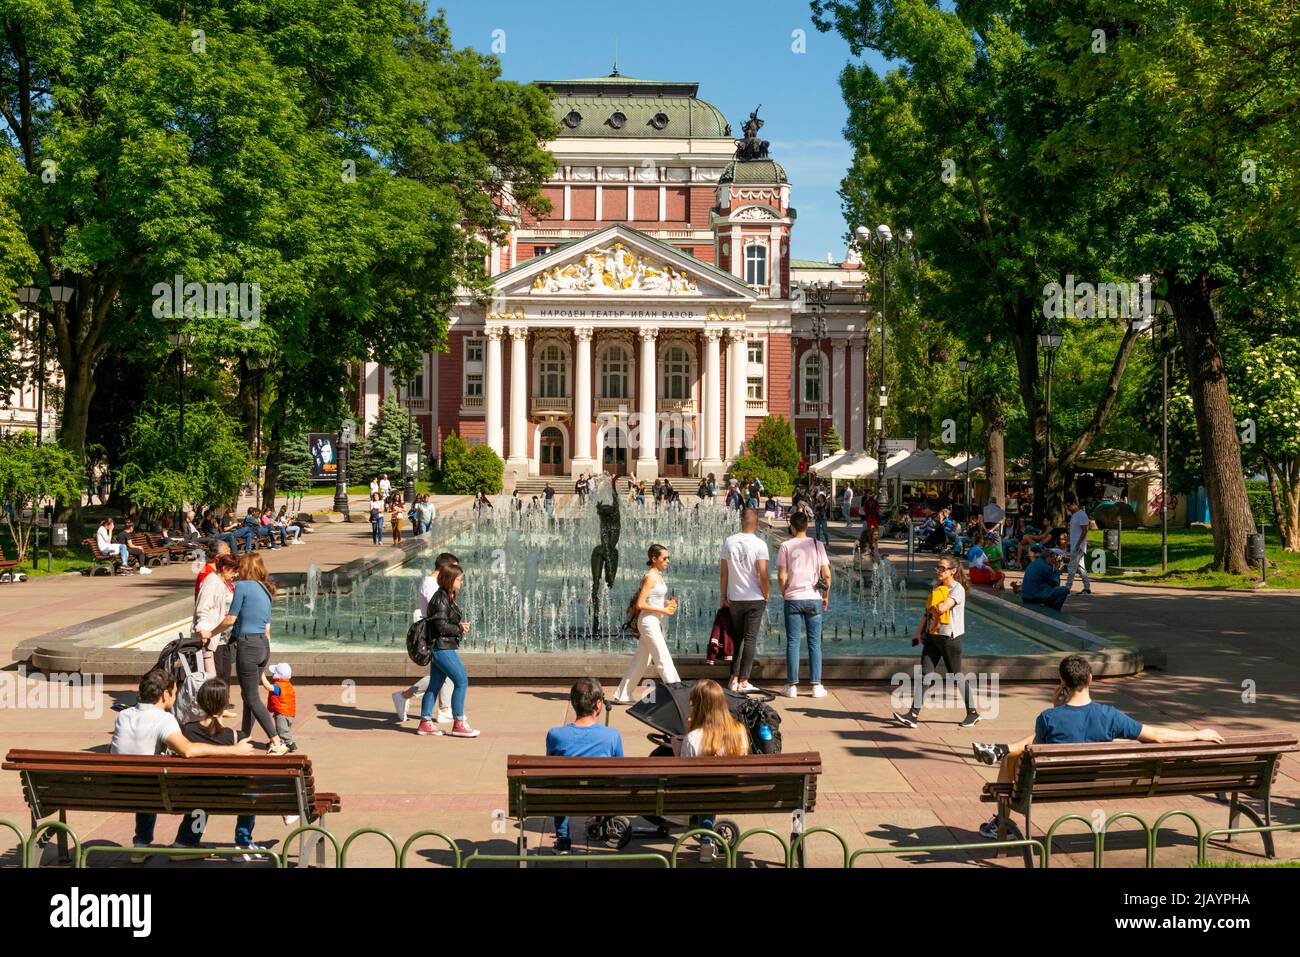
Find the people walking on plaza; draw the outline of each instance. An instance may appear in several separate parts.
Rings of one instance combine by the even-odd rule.
[[[459,566],[459,559],[453,553],[443,552],[436,557],[434,567],[422,576],[417,591],[417,606],[413,614],[413,621],[419,621],[428,617],[430,601],[439,589],[439,573],[446,567]],[[392,697],[398,722],[407,720],[408,702],[417,695],[423,696],[428,689],[431,680],[430,675],[425,675],[405,690],[392,693]],[[447,678],[439,688],[438,698],[437,724],[451,724],[453,720],[451,708],[452,682]]]
[[[986,765],[999,764],[998,783],[1009,784],[1016,780],[1022,755],[1030,744],[1104,743],[1119,739],[1162,744],[1195,741],[1223,743],[1223,736],[1212,727],[1186,730],[1140,723],[1112,706],[1093,701],[1090,694],[1093,677],[1091,665],[1086,656],[1075,654],[1063,659],[1059,666],[1059,682],[1054,694],[1052,707],[1037,715],[1034,733],[1011,744],[972,743],[975,758]],[[998,816],[994,817],[979,828],[980,835],[990,840],[998,840]],[[1016,825],[1008,820],[1009,828],[1019,834]]]
[[[378,477],[371,478],[369,485],[369,495],[372,497],[380,492],[380,487]]]
[[[841,517],[846,525],[852,525],[852,507],[854,499],[854,490],[851,482],[846,482],[843,490],[841,494]]]
[[[158,756],[170,752],[185,758],[195,757],[247,755],[252,752],[251,742],[245,741],[223,745],[192,741],[186,737],[171,710],[175,700],[177,688],[175,675],[164,671],[152,671],[143,676],[139,684],[136,705],[122,710],[116,717],[110,745],[110,754]],[[157,815],[136,813],[133,845],[138,848],[152,845]],[[143,863],[144,857],[133,858],[133,863]]]
[[[829,516],[831,505],[830,497],[823,490],[819,490],[814,503],[815,538],[825,544],[830,545],[829,528]]]
[[[239,742],[235,729],[224,727],[221,719],[230,704],[229,685],[221,678],[210,678],[200,686],[195,696],[195,703],[204,716],[201,720],[188,722],[180,726],[181,733],[187,740],[196,744],[227,748]],[[201,843],[208,816],[201,810],[194,810],[182,816],[173,847],[198,847]],[[266,850],[268,845],[253,844],[252,833],[256,820],[254,815],[237,815],[235,823],[234,843],[236,847],[248,851]],[[245,862],[255,859],[252,853],[241,856]],[[244,745],[251,749],[251,741]]]
[[[824,697],[826,692],[821,682],[821,637],[823,613],[828,606],[832,570],[823,543],[807,536],[807,516],[796,511],[788,519],[791,537],[779,546],[776,563],[778,582],[782,593],[786,641],[787,683],[781,693],[787,697],[797,697],[801,638],[806,635],[809,661],[809,674],[814,698]]]
[[[1069,493],[1066,497],[1065,502],[1068,513],[1069,543],[1068,572],[1065,587],[1068,593],[1072,588],[1076,571],[1081,575],[1083,583],[1082,595],[1091,595],[1092,591],[1086,563],[1087,553],[1087,537],[1090,525],[1090,518],[1079,502],[1075,493]]]
[[[388,503],[391,525],[391,541],[394,546],[400,546],[402,541],[402,526],[405,513],[404,504],[401,500],[400,495],[393,495]]]
[[[593,677],[581,677],[572,685],[569,698],[575,717],[571,723],[548,730],[546,741],[546,755],[551,756],[580,757],[624,757],[621,733],[599,720],[606,706],[604,692],[600,682]],[[555,817],[555,851],[559,854],[569,854],[572,845],[568,817]]]
[[[261,678],[270,656],[270,626],[275,585],[268,580],[262,557],[254,552],[240,560],[239,580],[235,585],[233,597],[223,622],[231,626],[235,650],[235,666],[241,691],[243,710],[241,737],[250,737],[255,720],[269,738],[268,754],[281,755],[289,751],[279,735],[269,712],[260,697]]]
[[[579,476],[575,484],[575,494],[577,495],[580,506],[586,506],[587,490],[587,478],[585,472]]]
[[[227,612],[233,600],[235,582],[239,573],[239,560],[229,554],[219,554],[211,562],[211,571],[201,570],[197,578],[192,624],[192,634],[204,641],[204,672],[228,680],[234,658],[227,631],[235,619],[227,619]]]
[[[369,517],[372,528],[372,544],[378,545],[383,543],[384,505],[380,493],[376,492],[371,495]]]
[[[966,714],[958,727],[967,728],[974,726],[981,717],[974,704],[974,690],[966,679],[962,667],[962,643],[968,579],[958,560],[949,554],[940,559],[937,568],[938,582],[930,594],[926,608],[914,634],[912,644],[922,644],[921,661],[922,687],[912,687],[912,703],[908,712],[894,712],[895,720],[909,728],[917,727],[921,713],[927,676],[937,672],[938,662],[943,661],[950,685],[954,681],[961,686]]]
[[[261,686],[268,693],[267,708],[272,717],[276,731],[290,753],[299,750],[293,738],[292,728],[296,713],[296,692],[292,683],[292,669],[288,663],[279,663],[269,668],[269,679],[266,673],[261,676]]]
[[[379,486],[379,493],[385,500],[390,497],[392,489],[391,483],[386,473],[380,475]]]
[[[487,494],[485,487],[480,486],[473,505],[473,509],[477,518],[482,518],[484,514],[483,508],[495,509]]]
[[[686,735],[674,741],[674,747],[680,757],[686,758],[719,756],[740,757],[749,753],[749,733],[744,725],[731,715],[724,691],[718,683],[710,679],[701,679],[693,685],[688,697],[689,712]],[[717,858],[717,849],[710,835],[700,835],[699,859],[701,863],[713,863]],[[694,815],[690,819],[690,827],[712,829],[714,822],[713,815]]]
[[[545,485],[543,492],[543,503],[545,511],[549,517],[554,517],[555,512],[554,505],[555,490],[549,481]]]
[[[421,735],[441,736],[444,732],[434,723],[434,710],[442,683],[449,679],[453,686],[451,702],[453,725],[448,734],[456,737],[473,738],[481,733],[470,726],[466,713],[468,677],[457,651],[462,637],[469,632],[470,625],[462,620],[462,612],[456,601],[463,582],[463,570],[459,564],[444,566],[438,573],[438,589],[428,603],[427,632],[432,650],[430,666],[430,684],[422,697],[421,718],[417,733]]]
[[[741,531],[725,538],[720,557],[720,586],[721,604],[730,609],[737,646],[732,663],[729,685],[731,690],[745,692],[759,690],[749,682],[759,633],[764,617],[770,589],[768,545],[757,534],[759,516],[757,510],[747,509],[741,512]]]
[[[677,610],[677,599],[667,599],[668,590],[664,575],[669,565],[670,557],[668,549],[660,544],[652,544],[648,550],[647,570],[643,577],[628,612],[636,614],[637,649],[616,690],[614,701],[621,704],[633,703],[632,692],[640,682],[647,667],[653,662],[663,683],[669,684],[679,681],[679,676],[671,657],[664,634],[661,619],[675,614]]]

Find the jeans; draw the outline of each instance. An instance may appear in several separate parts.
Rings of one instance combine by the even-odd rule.
[[[1067,591],[1071,590],[1076,573],[1081,575],[1085,591],[1091,591],[1091,585],[1086,564],[1086,540],[1082,548],[1078,548],[1066,559],[1069,565],[1065,587]]]
[[[157,815],[137,813],[135,817],[134,846],[143,846],[152,844],[154,837],[154,833]]]
[[[237,637],[235,660],[243,707],[241,738],[250,737],[254,719],[270,739],[276,737],[276,730],[270,714],[261,696],[260,677],[269,660],[269,641],[265,633],[245,633]]]
[[[807,637],[810,679],[813,684],[821,684],[821,657],[822,603],[820,599],[800,599],[784,601],[784,617],[787,636],[786,652],[787,674],[788,683],[794,685],[798,683],[800,659],[800,624]]]
[[[957,535],[953,551],[954,556],[963,554],[968,547],[972,544],[972,540],[969,536],[963,535]]]
[[[236,543],[238,539],[244,539],[244,549],[246,553],[251,553],[254,546],[254,533],[252,528],[245,526],[240,526],[227,533],[233,554],[239,552]]]
[[[766,599],[747,601],[730,601],[729,605],[736,644],[730,675],[748,682],[755,654],[759,631],[762,625],[766,608]]]
[[[453,687],[451,705],[454,719],[461,719],[465,718],[465,704],[468,682],[467,675],[455,649],[434,649],[430,666],[430,684],[422,699],[421,708],[421,721],[432,721],[439,690],[445,680],[451,680]]]
[[[815,530],[814,539],[820,540],[829,545],[830,541],[828,527],[828,522],[826,518],[820,515],[815,518]]]
[[[116,550],[120,558],[120,561],[123,567],[129,565],[130,556],[128,548],[126,544],[119,544],[111,546],[111,548]]]
[[[378,519],[372,522],[372,544],[382,544],[383,538],[383,517],[381,514]]]
[[[1026,604],[1042,604],[1048,606],[1059,612],[1069,594],[1069,587],[1059,586],[1046,595],[1031,598],[1023,595],[1021,600]]]
[[[279,713],[276,713],[272,715],[276,732],[286,746],[295,746],[292,734],[292,730],[293,718]]]
[[[187,847],[197,847],[202,840],[203,830],[196,830],[195,824],[198,819],[196,812],[191,812],[182,817],[177,833],[175,843]],[[236,821],[234,842],[237,847],[248,847],[252,842],[252,833],[256,818],[252,815],[238,815]]]

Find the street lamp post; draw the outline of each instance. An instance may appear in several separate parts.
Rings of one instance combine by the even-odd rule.
[[[878,477],[877,500],[883,508],[888,499],[885,484],[885,473],[887,453],[885,418],[888,401],[886,381],[886,352],[888,289],[888,262],[891,257],[897,257],[903,250],[912,248],[913,235],[911,229],[905,229],[900,237],[894,237],[891,228],[885,224],[879,224],[874,232],[862,226],[854,230],[865,257],[874,243],[879,255],[881,266],[881,303],[879,317],[880,344],[879,405],[875,426],[878,433]]]
[[[964,455],[965,453],[963,491],[964,519],[969,523],[971,516],[970,481],[972,416],[971,387],[971,378],[969,374],[972,364],[970,359],[963,356],[957,363],[958,367],[964,378],[966,405],[967,410]]]
[[[1055,354],[1063,339],[1063,333],[1058,327],[1039,331],[1038,335],[1039,343],[1046,354],[1045,408],[1046,416],[1046,441],[1044,453],[1043,486],[1043,502],[1036,502],[1035,511],[1039,526],[1046,513],[1046,502],[1052,452],[1052,380]]]
[[[409,451],[411,444],[411,436],[413,415],[410,403],[410,388],[409,383],[406,387],[408,419],[406,434],[402,443],[402,467],[405,480],[404,487],[404,501],[408,506],[414,502],[416,493],[416,477],[413,470],[409,469],[408,458]]]
[[[345,521],[350,518],[349,512],[347,484],[348,450],[352,440],[353,425],[350,419],[342,423],[338,438],[338,453],[336,467],[336,489],[333,506],[334,511],[343,514]]]
[[[170,342],[177,352],[178,388],[178,449],[184,449],[185,428],[184,424],[185,408],[184,382],[185,376],[185,349],[192,344],[193,336],[185,333],[173,333],[168,336]],[[178,529],[183,535],[185,527],[184,505],[178,507],[177,517]]]

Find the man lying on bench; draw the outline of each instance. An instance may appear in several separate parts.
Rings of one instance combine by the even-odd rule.
[[[1093,676],[1089,660],[1081,655],[1069,655],[1059,665],[1060,681],[1053,699],[1054,706],[1038,715],[1034,734],[1010,744],[989,744],[976,742],[972,745],[976,760],[989,765],[1000,762],[998,783],[1009,784],[1016,780],[1022,755],[1029,744],[1101,743],[1122,739],[1153,743],[1169,743],[1194,741],[1223,742],[1221,734],[1212,728],[1183,730],[1138,722],[1114,707],[1091,701],[1089,689]],[[997,815],[979,828],[981,836],[991,840],[997,840]]]

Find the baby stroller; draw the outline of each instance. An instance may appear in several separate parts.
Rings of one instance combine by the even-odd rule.
[[[629,715],[646,724],[654,731],[646,736],[655,747],[648,757],[674,757],[673,739],[686,735],[689,712],[689,695],[695,681],[684,681],[667,684],[656,681],[653,690],[629,708]],[[724,689],[730,713],[750,732],[750,753],[779,753],[781,747],[780,716],[769,704],[775,697],[773,693],[761,691],[744,694]],[[619,849],[625,848],[633,838],[670,838],[674,831],[690,830],[690,822],[663,818],[646,818],[653,828],[636,829],[629,817],[615,816],[588,818],[586,832],[589,840]],[[742,831],[734,820],[723,818],[715,821],[713,828],[728,845],[733,845]]]

